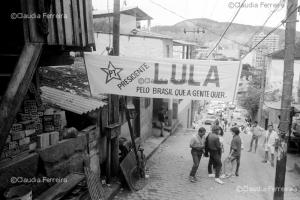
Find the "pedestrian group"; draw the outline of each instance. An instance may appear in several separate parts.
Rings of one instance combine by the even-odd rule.
[[[243,148],[242,139],[241,141],[240,133],[245,131],[247,128],[242,129],[236,126],[231,127],[230,130],[233,136],[231,141],[229,155],[224,159],[223,163],[221,158],[224,151],[224,141],[223,137],[224,133],[224,128],[226,131],[227,121],[221,125],[223,125],[221,128],[217,119],[211,127],[211,130],[206,137],[205,135],[207,130],[203,127],[199,128],[198,133],[194,135],[191,139],[190,143],[191,153],[193,161],[193,165],[189,175],[189,180],[192,182],[197,182],[196,174],[202,155],[209,158],[208,165],[208,178],[215,178],[215,182],[220,184],[224,184],[224,181],[221,179],[237,176],[239,176],[239,171],[241,155],[241,151]],[[274,154],[276,150],[276,145],[279,138],[277,133],[274,129],[272,124],[268,124],[268,130],[264,133],[265,138],[263,143],[265,154],[264,158],[263,163],[267,163],[269,159],[269,156],[271,156],[270,162],[272,167],[274,167]],[[254,144],[254,152],[256,154],[259,137],[263,135],[264,129],[258,126],[257,120],[252,125],[252,127],[249,123],[250,128],[248,129],[252,134],[250,145],[248,152],[252,152],[253,142]],[[234,168],[234,163],[236,163]]]

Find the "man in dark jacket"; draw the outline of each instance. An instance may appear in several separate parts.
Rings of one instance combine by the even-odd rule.
[[[210,178],[215,177],[215,174],[212,173],[213,168],[215,168],[215,166],[212,159],[209,159],[208,166],[208,173],[209,171],[208,177]],[[215,120],[212,127],[215,126],[219,127],[219,129],[218,133],[215,134],[219,135],[223,136],[224,133],[222,128],[221,128],[219,124],[219,120],[217,120],[219,119]],[[209,157],[208,144],[208,136],[206,137],[205,150],[206,152],[204,156],[207,157]],[[221,145],[221,149],[223,150],[223,147],[221,139],[220,141]]]
[[[212,126],[212,131],[207,137],[207,146],[209,153],[210,156],[209,161],[210,159],[209,163],[212,163],[215,169],[215,181],[220,184],[224,184],[224,183],[220,178],[220,173],[222,166],[221,158],[221,154],[222,150],[220,141],[218,135],[219,129],[220,131],[219,126],[215,125]],[[213,177],[212,169],[209,165],[208,167],[208,171],[209,177]]]

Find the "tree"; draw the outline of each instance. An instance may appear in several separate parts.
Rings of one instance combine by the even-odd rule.
[[[249,76],[253,74],[250,72],[251,66],[248,64],[244,64],[242,65],[241,78],[245,76],[246,76],[247,81],[249,77]]]
[[[260,95],[260,90],[259,90],[255,88],[249,87],[247,92],[247,96],[242,100],[240,104],[243,108],[247,110],[252,120],[254,119],[259,109]]]
[[[261,86],[261,82],[259,77],[252,74],[252,79],[250,83],[245,97],[240,101],[240,105],[245,109],[247,110],[252,120],[254,120],[257,113],[259,109],[259,105],[261,92],[263,92]]]

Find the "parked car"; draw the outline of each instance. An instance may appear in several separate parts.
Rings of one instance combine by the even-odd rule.
[[[217,118],[213,115],[208,115],[203,119],[203,123],[206,125],[212,125]]]
[[[229,109],[233,110],[237,107],[233,104],[229,104],[229,107],[228,105]]]
[[[207,109],[207,114],[210,115],[214,115],[214,110],[209,109],[208,111]]]
[[[232,125],[237,126],[239,126],[239,127],[243,125],[245,125],[245,121],[241,120],[243,119],[239,120],[235,119],[234,121],[233,119]],[[236,125],[234,125],[234,124],[235,124]]]

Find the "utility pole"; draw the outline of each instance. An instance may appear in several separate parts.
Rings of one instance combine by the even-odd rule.
[[[205,33],[205,30],[201,30],[200,32],[200,30],[198,27],[197,30],[186,30],[184,27],[184,32],[185,34],[189,32],[194,33],[194,34],[197,33],[199,34],[201,32],[201,33]]]
[[[266,55],[263,55],[263,50],[265,48],[261,47],[264,48],[262,49],[260,49],[260,53],[263,58],[263,63],[261,77],[261,86],[260,90],[261,89],[259,110],[259,125],[262,126],[263,126],[264,122],[262,121],[263,119],[263,106],[265,93],[265,89],[266,69],[267,71],[266,62]]]
[[[186,30],[185,27],[183,31],[184,33],[185,34],[190,33],[194,33],[194,42],[197,42],[197,39],[195,34],[197,33],[198,34],[203,33],[204,35],[205,31],[204,29],[200,31],[200,29],[198,28],[195,30],[196,29],[192,30]],[[193,59],[191,58],[192,56],[192,46],[186,45],[186,59]],[[183,51],[183,58],[184,56],[184,49]],[[183,45],[183,49],[185,48]]]
[[[297,0],[288,0],[287,5],[286,29],[285,32],[285,49],[284,70],[283,83],[281,103],[281,113],[279,129],[280,133],[280,138],[278,144],[278,155],[276,169],[275,182],[274,200],[283,200],[284,198],[285,177],[286,171],[287,149],[287,139],[288,141],[287,133],[289,132],[291,103],[292,99],[292,93],[294,70],[294,64],[295,42],[296,29],[297,11]]]
[[[115,124],[119,124],[119,96],[117,95],[109,95],[109,101],[108,105],[109,113],[109,125],[110,125],[118,130],[114,130],[119,134],[114,134],[112,135],[110,130],[107,139],[107,160],[106,171],[109,183],[111,176],[117,177],[119,172],[119,140],[120,126],[119,126]],[[114,0],[113,23],[113,56],[119,56],[119,48],[120,26],[120,0]]]

